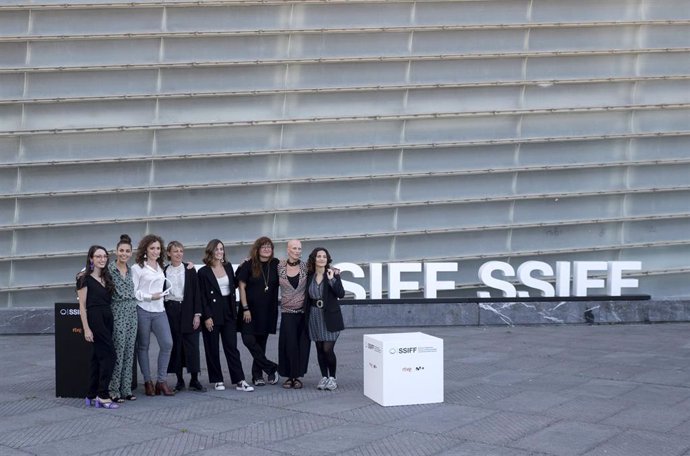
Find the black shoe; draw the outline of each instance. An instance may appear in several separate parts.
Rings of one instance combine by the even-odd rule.
[[[257,378],[254,378],[252,382],[254,386],[265,386],[266,384],[265,380],[261,377]]]
[[[178,381],[174,388],[175,393],[176,392],[185,390],[185,385],[184,381]]]
[[[191,391],[202,392],[206,392],[207,388],[202,385],[198,380],[191,380],[189,384],[189,390]]]
[[[273,385],[277,384],[279,380],[279,376],[275,370],[272,374],[268,375],[267,382],[269,384]]]

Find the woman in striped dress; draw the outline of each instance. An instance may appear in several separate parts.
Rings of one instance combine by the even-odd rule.
[[[308,273],[306,295],[306,310],[310,337],[315,343],[317,350],[317,357],[322,376],[321,380],[317,386],[318,389],[331,391],[337,389],[336,376],[337,359],[334,350],[334,346],[339,336],[339,332],[344,329],[343,319],[338,299],[344,297],[344,288],[339,274],[330,267],[332,260],[329,252],[324,248],[318,247],[311,252],[308,261]]]
[[[281,296],[280,308],[281,312],[280,334],[278,347],[279,355],[278,374],[286,379],[282,386],[287,389],[301,389],[303,384],[300,378],[306,375],[309,359],[310,342],[307,329],[305,314],[305,294],[307,279],[307,265],[300,260],[302,249],[301,242],[297,240],[290,240],[287,245],[288,258],[279,262],[277,267]]]

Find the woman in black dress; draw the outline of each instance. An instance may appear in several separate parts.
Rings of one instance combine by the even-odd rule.
[[[85,340],[93,344],[93,350],[91,359],[89,388],[86,399],[87,406],[94,405],[98,408],[115,409],[119,406],[110,399],[109,384],[111,380],[116,358],[115,348],[112,337],[113,329],[113,316],[111,308],[112,296],[115,289],[113,281],[108,270],[108,253],[104,247],[94,245],[89,249],[84,270],[77,275],[77,291],[79,302],[80,314]]]
[[[203,261],[205,265],[199,269],[198,274],[202,303],[202,318],[204,322],[203,340],[210,383],[214,384],[214,390],[221,391],[225,390],[219,351],[219,340],[221,340],[232,382],[236,385],[236,390],[246,392],[252,392],[254,388],[247,384],[242,367],[240,355],[237,349],[237,311],[235,297],[236,282],[232,264],[226,260],[224,246],[220,240],[214,239],[207,244]]]
[[[243,318],[241,328],[243,342],[253,357],[252,372],[252,378],[254,386],[263,386],[266,382],[263,377],[263,373],[268,374],[267,383],[274,384],[278,382],[277,364],[266,357],[266,346],[269,334],[275,334],[277,325],[279,284],[277,266],[279,261],[273,256],[274,246],[270,238],[266,237],[261,237],[254,242],[250,251],[249,260],[244,262],[238,269],[238,276]]]
[[[305,294],[307,278],[307,264],[301,260],[302,246],[300,240],[290,240],[287,244],[287,259],[280,261],[277,268],[280,283],[281,299],[280,303],[281,317],[278,351],[279,355],[279,374],[286,378],[282,388],[302,389],[303,384],[300,378],[306,374],[309,360],[310,343],[305,316]]]
[[[344,290],[340,275],[330,267],[332,260],[328,250],[319,246],[310,253],[308,261],[308,274],[306,292],[306,309],[310,338],[315,342],[318,362],[322,377],[316,389],[333,391],[337,388],[336,377],[337,360],[334,351],[334,346],[339,336],[339,332],[344,329],[343,319],[338,299],[344,297]]]

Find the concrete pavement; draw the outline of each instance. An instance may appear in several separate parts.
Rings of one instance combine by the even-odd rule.
[[[247,455],[258,456],[335,454],[342,455],[585,455],[658,456],[690,455],[690,323],[644,325],[390,328],[344,330],[336,346],[339,363],[339,389],[331,393],[314,389],[319,377],[314,351],[304,390],[283,390],[280,385],[260,387],[253,393],[228,391],[203,393],[183,392],[171,398],[144,396],[140,386],[138,401],[127,403],[117,410],[86,409],[81,399],[55,398],[53,336],[1,336],[0,455]],[[362,335],[366,333],[405,332],[418,330],[445,339],[445,404],[382,407],[362,395]],[[275,359],[277,337],[270,337],[268,351]],[[249,374],[249,354],[241,347],[245,370]]]

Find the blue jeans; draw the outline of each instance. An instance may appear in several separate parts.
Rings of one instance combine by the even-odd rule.
[[[145,382],[151,381],[151,376],[149,362],[149,352],[150,336],[152,332],[157,339],[160,349],[157,364],[157,374],[156,381],[161,382],[166,381],[168,364],[170,359],[173,344],[172,337],[166,312],[149,312],[137,306],[138,327],[137,332],[138,356],[139,363]]]

